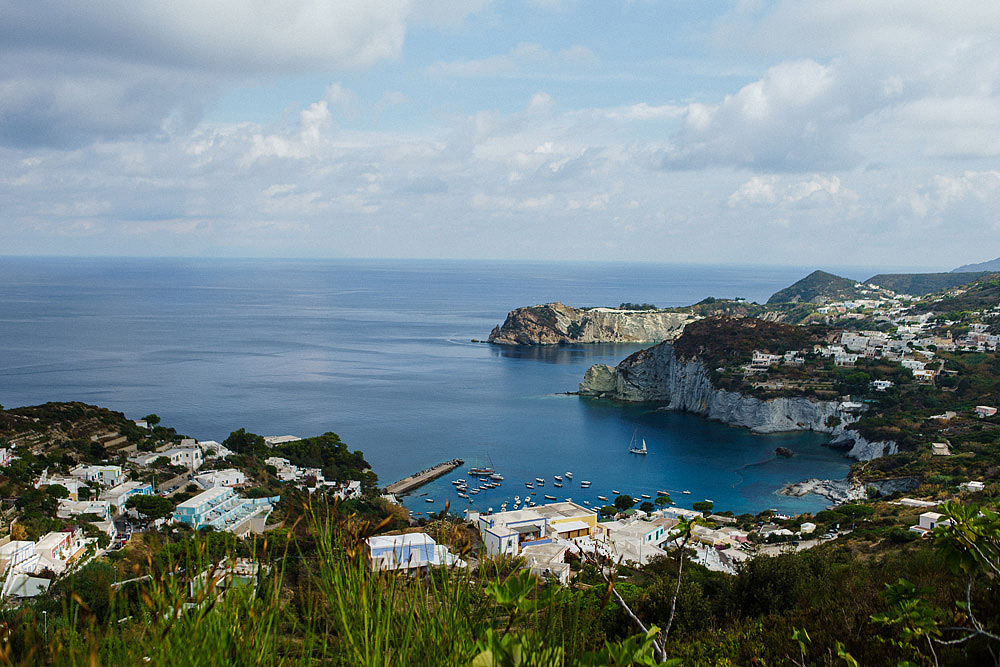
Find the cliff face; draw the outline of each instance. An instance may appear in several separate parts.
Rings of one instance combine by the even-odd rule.
[[[509,313],[504,324],[493,329],[488,339],[490,343],[506,345],[543,345],[573,343],[651,343],[675,339],[687,324],[697,318],[689,314],[652,311],[626,311],[606,308],[578,309],[556,302],[548,304],[519,308]]]
[[[699,359],[678,359],[670,342],[661,344],[633,354],[613,369],[605,365],[595,365],[588,370],[580,387],[580,395],[605,397],[630,402],[663,402],[668,410],[686,411],[728,424],[747,428],[759,433],[771,433],[784,431],[809,430],[835,435],[832,445],[849,450],[846,455],[862,461],[896,452],[896,444],[889,442],[869,443],[854,431],[845,430],[845,426],[856,420],[856,415],[842,411],[838,401],[821,401],[795,397],[764,400],[716,388],[711,383],[708,370]]]

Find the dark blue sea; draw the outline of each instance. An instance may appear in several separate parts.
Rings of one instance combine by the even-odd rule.
[[[309,260],[0,258],[0,404],[11,407],[54,401],[83,401],[121,411],[134,419],[155,411],[165,424],[195,438],[221,440],[238,427],[266,435],[338,433],[352,449],[362,450],[384,484],[454,456],[479,464],[487,456],[506,479],[501,488],[480,493],[472,507],[484,509],[526,492],[524,480],[548,478],[544,493],[594,504],[613,489],[638,497],[665,489],[682,505],[708,498],[720,509],[813,511],[825,505],[821,498],[790,499],[774,494],[782,484],[810,477],[843,478],[850,462],[822,445],[824,437],[807,433],[761,436],[687,415],[570,396],[592,363],[615,364],[640,346],[592,346],[508,349],[477,343],[515,307],[559,300],[571,305],[616,305],[625,301],[684,306],[708,296],[761,300],[810,272],[806,269],[660,265],[374,260]],[[462,471],[418,490],[406,503],[416,511],[465,508],[450,483]],[[646,441],[650,453],[643,458],[626,452],[635,432]],[[553,490],[551,476],[571,471],[575,481]],[[798,453],[791,460],[773,455],[779,444]],[[586,493],[578,485],[584,478],[594,483]]]

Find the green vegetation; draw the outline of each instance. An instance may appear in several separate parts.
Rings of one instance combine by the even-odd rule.
[[[862,296],[862,292],[855,286],[858,282],[822,271],[817,270],[788,287],[775,293],[768,299],[767,304],[808,302],[817,303],[828,300],[852,299]]]
[[[866,280],[864,284],[873,284],[900,294],[907,294],[917,296],[923,296],[970,283],[989,274],[989,272],[952,272],[948,273],[883,274],[878,274]]]

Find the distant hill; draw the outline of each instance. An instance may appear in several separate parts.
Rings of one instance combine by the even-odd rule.
[[[964,265],[953,270],[952,273],[973,272],[996,272],[1000,271],[1000,258],[989,261],[980,263]]]
[[[866,284],[873,284],[900,294],[907,294],[917,296],[921,296],[938,292],[970,283],[989,274],[989,271],[967,272],[960,272],[955,271],[948,273],[881,274],[872,277],[865,281]]]
[[[857,298],[862,294],[856,286],[856,281],[831,274],[823,271],[817,270],[788,287],[773,294],[768,300],[767,304],[809,302],[820,303],[832,300]]]
[[[917,312],[924,312],[947,313],[987,309],[995,307],[1000,303],[1000,273],[993,273],[964,286],[960,289],[954,288],[939,297],[926,299],[915,304],[911,309]]]

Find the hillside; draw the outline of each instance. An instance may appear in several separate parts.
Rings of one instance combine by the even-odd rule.
[[[677,357],[686,358],[700,357],[710,368],[726,365],[735,365],[749,362],[754,351],[761,351],[773,354],[782,354],[788,351],[804,349],[823,342],[830,329],[820,326],[804,327],[750,318],[717,317],[701,320],[688,325],[682,334],[672,345]]]
[[[817,270],[788,287],[773,294],[768,300],[767,304],[808,302],[819,303],[832,300],[857,298],[863,295],[856,281],[831,274],[820,270]]]
[[[881,274],[873,276],[864,282],[901,294],[907,294],[917,296],[924,296],[970,283],[989,274],[985,271],[975,272],[960,272],[955,271],[948,273]]]
[[[953,313],[967,311],[983,311],[995,308],[1000,304],[1000,273],[986,274],[986,276],[960,288],[952,289],[937,297],[927,299],[916,304],[911,309],[916,312]]]
[[[952,273],[973,272],[996,272],[1000,271],[1000,257],[989,261],[979,263],[963,265],[953,270]]]

